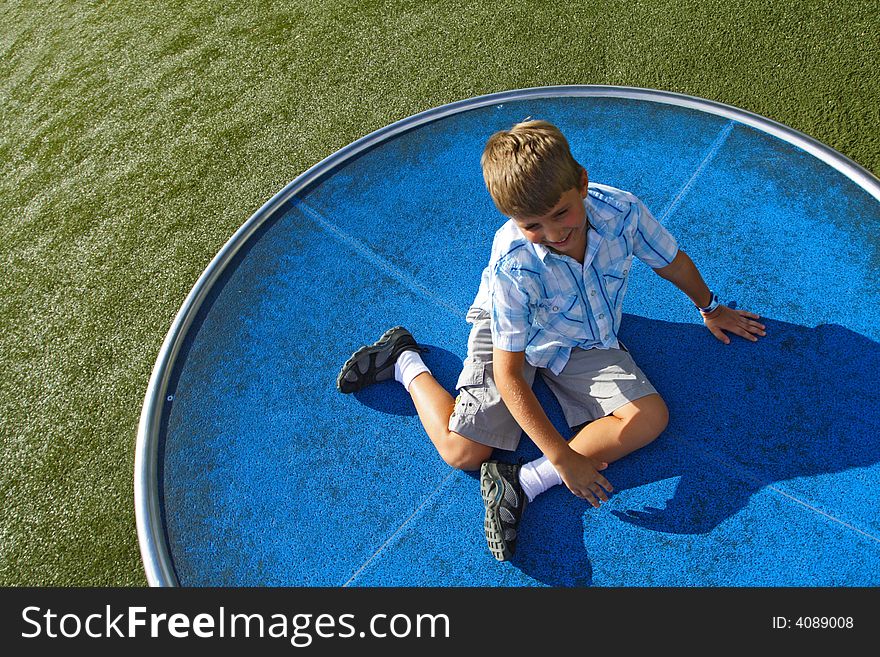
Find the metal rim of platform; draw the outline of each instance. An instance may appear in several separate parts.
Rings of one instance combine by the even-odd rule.
[[[135,457],[134,492],[138,542],[149,586],[179,586],[166,540],[160,504],[158,473],[159,430],[163,403],[166,397],[168,381],[187,331],[211,288],[232,258],[265,221],[270,218],[298,193],[315,181],[361,153],[404,132],[458,113],[507,102],[568,97],[599,97],[645,101],[692,109],[730,119],[781,139],[807,152],[840,172],[880,202],[880,181],[857,163],[805,134],[759,115],[724,104],[678,93],[639,88],[597,85],[570,85],[520,89],[479,96],[430,109],[403,119],[371,133],[328,156],[293,180],[256,211],[230,238],[205,269],[184,301],[172,324],[160,350],[148,384],[138,428]]]

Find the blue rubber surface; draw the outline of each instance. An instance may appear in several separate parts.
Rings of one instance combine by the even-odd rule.
[[[515,102],[463,112],[423,125],[365,152],[300,194],[259,230],[226,270],[193,323],[172,375],[161,431],[160,485],[168,544],[177,577],[182,585],[797,586],[880,585],[880,518],[876,498],[880,476],[878,239],[880,204],[845,176],[789,143],[728,119],[670,105],[612,98],[558,98]],[[470,328],[463,316],[475,293],[500,218],[483,186],[478,157],[489,134],[529,116],[551,120],[562,129],[591,179],[635,192],[673,233],[723,300],[764,316],[769,334],[756,345],[737,339],[727,347],[708,334],[687,298],[639,262],[632,270],[621,337],[668,403],[672,419],[662,438],[606,470],[617,493],[597,511],[559,486],[528,507],[515,560],[498,564],[485,549],[479,483],[474,475],[450,470],[435,453],[402,386],[386,382],[352,396],[335,391],[335,374],[352,351],[400,323],[432,350],[424,359],[442,384],[453,392]],[[540,382],[535,387],[557,428],[569,435],[556,402]],[[501,458],[535,457],[537,449],[525,438],[518,453]]]

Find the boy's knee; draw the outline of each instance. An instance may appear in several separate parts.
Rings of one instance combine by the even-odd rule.
[[[651,440],[655,439],[667,428],[669,421],[669,413],[668,408],[664,401],[658,394],[650,398],[651,400],[648,404],[643,413],[646,426],[646,431],[650,436]]]
[[[459,450],[452,450],[441,455],[443,459],[449,466],[462,471],[473,471],[478,470],[485,459],[478,458],[472,454],[464,453]]]
[[[450,433],[450,438],[446,443],[445,447],[440,453],[441,457],[449,466],[459,470],[468,471],[473,471],[478,470],[481,466],[491,455],[491,448],[469,441],[465,444],[460,437]]]
[[[657,393],[639,399],[629,405],[621,418],[625,421],[635,423],[639,428],[639,432],[647,442],[653,441],[667,428],[669,420],[669,411],[663,399]]]

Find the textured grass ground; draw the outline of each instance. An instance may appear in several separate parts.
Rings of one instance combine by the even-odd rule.
[[[880,82],[875,69],[880,53],[878,15],[863,1],[789,3],[784,1],[563,2],[351,2],[177,3],[9,2],[0,6],[0,212],[0,258],[4,270],[0,282],[0,585],[139,585],[145,583],[135,536],[132,477],[136,427],[145,388],[161,342],[187,292],[223,243],[256,208],[309,166],[366,133],[429,107],[493,91],[556,84],[608,84],[658,88],[699,96],[741,107],[794,127],[830,145],[877,174],[880,170]]]

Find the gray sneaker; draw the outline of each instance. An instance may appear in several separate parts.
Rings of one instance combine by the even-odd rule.
[[[408,330],[401,326],[397,326],[386,331],[374,344],[360,347],[346,362],[341,368],[336,384],[339,391],[346,394],[356,392],[371,384],[393,378],[394,372],[394,364],[402,352],[410,349],[421,353],[429,351],[424,347],[420,347]]]
[[[519,482],[519,472],[522,466],[494,461],[488,461],[481,465],[480,487],[485,509],[484,529],[488,547],[495,558],[500,561],[509,560],[515,552],[519,525],[524,510],[527,504],[527,498]]]

